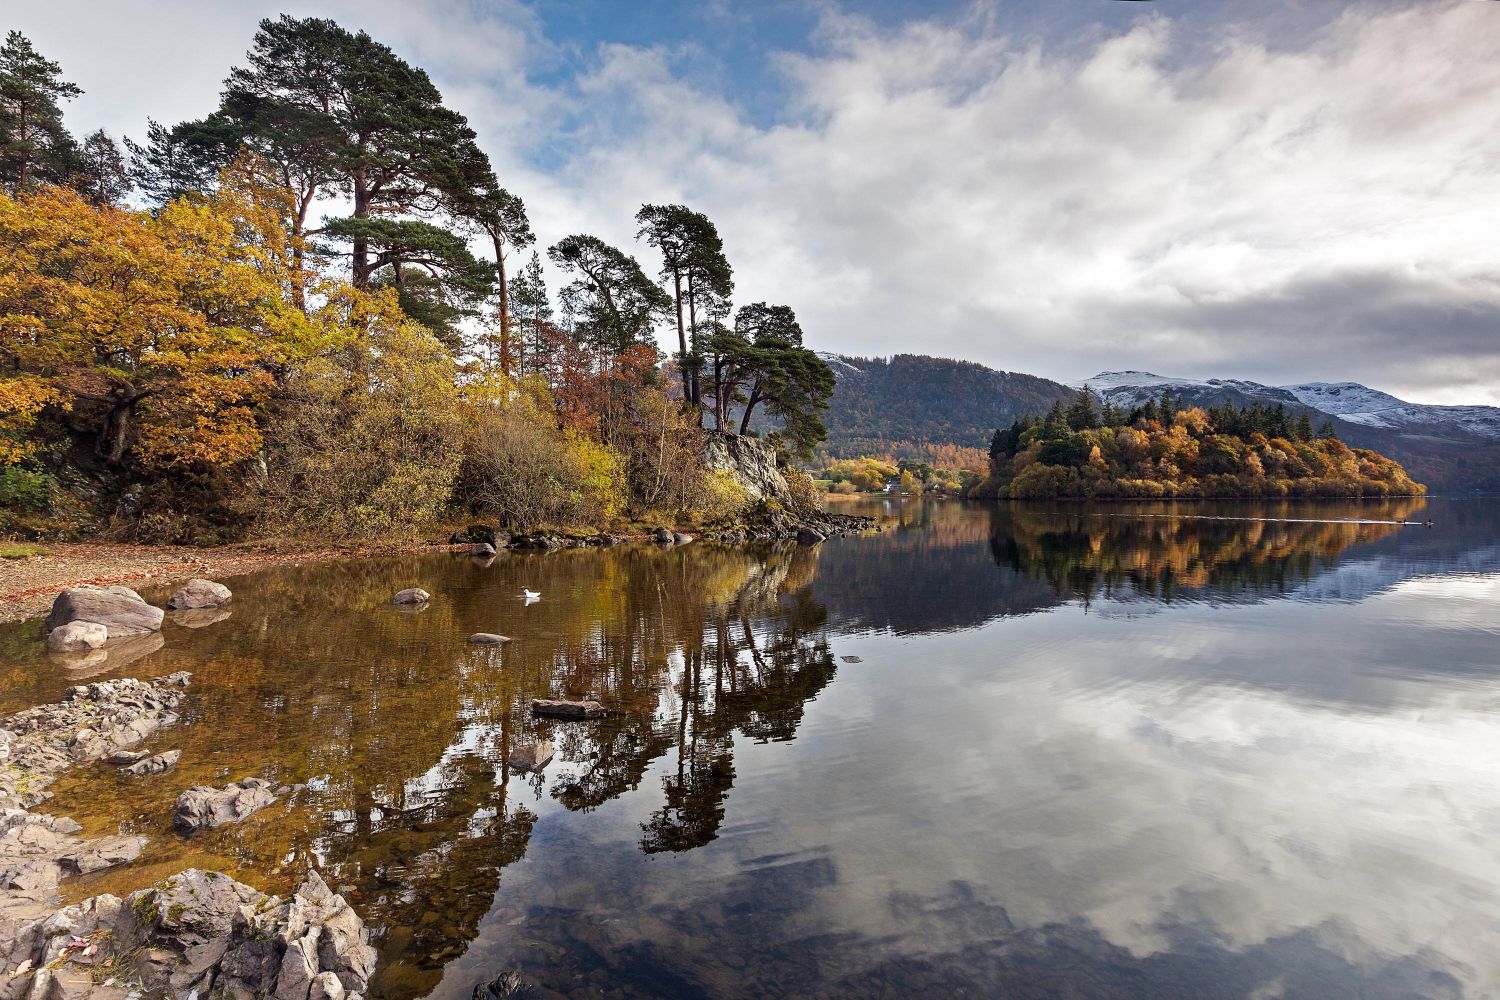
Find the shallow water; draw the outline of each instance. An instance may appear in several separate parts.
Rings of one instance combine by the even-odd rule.
[[[194,672],[195,700],[184,725],[161,732],[151,746],[184,750],[177,772],[128,781],[104,765],[72,773],[49,806],[99,833],[139,829],[153,842],[137,864],[72,882],[72,896],[127,891],[191,864],[219,868],[269,891],[286,891],[311,864],[344,890],[376,930],[382,965],[373,996],[467,998],[476,981],[518,964],[541,997],[854,996],[1428,997],[1500,995],[1500,644],[1500,503],[1457,499],[1353,504],[977,505],[866,501],[887,531],[810,548],[647,547],[502,556],[488,565],[450,554],[280,568],[238,579],[227,619],[167,625],[162,640],[69,670],[45,656],[36,624],[0,628],[0,708],[53,700],[80,677]],[[183,787],[259,774],[310,788],[240,825],[185,842],[167,829],[171,803]],[[534,722],[523,706],[543,696],[595,696],[621,711],[599,723]],[[506,772],[507,748],[546,733],[559,751],[541,777]],[[385,603],[406,585],[434,593],[426,611],[405,613]],[[498,649],[467,646],[472,631],[499,631],[517,640]]]

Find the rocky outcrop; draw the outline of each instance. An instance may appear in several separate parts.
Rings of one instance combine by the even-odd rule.
[[[243,820],[294,789],[287,786],[277,786],[272,782],[259,778],[249,778],[223,787],[196,786],[185,791],[176,800],[174,811],[174,826],[183,833],[190,834]]]
[[[78,763],[100,760],[141,742],[160,728],[175,723],[189,677],[185,671],[147,681],[125,678],[70,687],[61,702],[29,708],[0,722],[0,808],[22,809],[32,807],[51,795],[43,790],[57,774]]]
[[[65,589],[58,595],[44,624],[50,640],[52,632],[73,622],[94,623],[106,627],[108,640],[145,635],[160,630],[164,615],[163,611],[148,604],[134,591],[121,586],[101,587],[82,585]]]
[[[736,517],[718,524],[704,533],[704,538],[731,543],[793,539],[812,545],[838,534],[861,532],[873,527],[873,519],[860,516],[828,513],[796,495],[778,464],[775,450],[762,439],[726,434],[713,434],[706,441],[702,457],[706,466],[733,479],[744,491],[751,505]]]
[[[184,611],[219,607],[230,602],[233,593],[225,586],[216,582],[195,577],[173,594],[166,603],[169,611]]]
[[[733,478],[745,491],[751,502],[775,501],[784,505],[790,501],[791,491],[786,479],[778,467],[776,451],[762,439],[739,435],[713,434],[706,441],[702,455],[703,464],[711,471],[720,472]]]
[[[190,869],[123,900],[109,894],[95,897],[15,929],[0,945],[0,968],[10,976],[0,987],[0,999],[149,996],[187,1000],[202,997],[275,997],[279,1000],[362,997],[374,969],[376,956],[359,916],[313,872],[289,900],[263,894],[220,873]]]

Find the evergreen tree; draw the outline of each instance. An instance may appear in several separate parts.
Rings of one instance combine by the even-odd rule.
[[[567,237],[550,248],[547,255],[553,262],[576,277],[563,291],[564,306],[576,317],[576,336],[598,349],[618,356],[636,345],[654,345],[652,330],[672,304],[672,299],[644,273],[636,260],[593,236],[580,234]]]
[[[80,150],[78,167],[71,179],[71,184],[93,204],[102,207],[121,203],[130,192],[131,185],[125,159],[119,147],[109,135],[101,129],[90,134],[85,140]]]
[[[1319,439],[1326,440],[1337,439],[1337,433],[1332,420],[1325,420],[1319,428],[1317,435]]]
[[[78,97],[82,92],[79,87],[61,79],[61,65],[41,56],[24,35],[12,29],[0,49],[0,184],[12,194],[34,183],[63,183],[74,173],[79,162],[76,143],[63,125],[60,103]]]
[[[1075,431],[1098,427],[1100,424],[1095,395],[1086,384],[1065,413],[1069,427]]]
[[[1303,409],[1296,423],[1295,432],[1297,440],[1305,442],[1311,440],[1314,434],[1309,414]]]
[[[510,282],[508,300],[513,322],[519,328],[518,347],[518,368],[523,371],[528,370],[528,359],[535,359],[541,348],[543,325],[552,320],[553,310],[545,283],[539,254],[533,251],[529,262]]]
[[[700,370],[702,361],[689,351],[689,333],[697,331],[700,307],[709,299],[726,303],[733,290],[732,270],[723,251],[722,241],[714,224],[704,215],[681,205],[644,205],[637,213],[638,239],[643,237],[663,255],[662,277],[671,279],[679,346],[678,361],[683,381],[685,406],[701,406]],[[705,319],[711,319],[710,310],[704,309]]]

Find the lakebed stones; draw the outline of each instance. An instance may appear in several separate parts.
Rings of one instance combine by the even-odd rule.
[[[69,653],[84,652],[100,649],[110,637],[106,625],[96,622],[75,620],[52,629],[47,636],[47,647],[50,652]]]
[[[167,609],[174,611],[185,611],[219,607],[230,602],[233,594],[225,585],[198,577],[190,580],[170,597],[167,603]]]
[[[572,720],[598,719],[606,716],[606,710],[602,704],[593,700],[573,700],[533,699],[531,703],[532,716]]]
[[[392,604],[399,606],[414,606],[424,604],[430,601],[431,595],[426,591],[419,588],[407,588],[397,592],[392,598]]]
[[[145,836],[109,836],[86,842],[83,846],[61,858],[63,867],[69,874],[86,874],[134,861],[139,857],[148,841]]]
[[[131,589],[119,586],[105,587],[81,585],[68,588],[59,593],[45,622],[45,627],[49,638],[54,630],[74,622],[92,622],[106,627],[108,640],[144,635],[160,630],[164,616],[163,611],[146,603]]]
[[[196,786],[185,791],[177,798],[174,808],[174,827],[188,835],[204,830],[241,821],[264,807],[272,804],[293,789],[259,778],[249,778],[223,787]]]
[[[476,633],[469,636],[467,641],[471,644],[482,645],[497,645],[510,642],[510,638],[503,635],[492,633]]]
[[[315,872],[288,900],[266,895],[223,874],[190,869],[124,899],[104,894],[25,924],[9,926],[0,945],[0,998],[30,998],[151,996],[187,1000],[191,997],[274,997],[284,1000],[360,1000],[373,972],[376,956],[363,923],[342,897],[333,893]],[[88,986],[80,993],[59,992],[61,984]]]
[[[513,748],[506,759],[511,767],[521,771],[536,771],[542,769],[553,757],[553,744],[547,740],[522,743]]]

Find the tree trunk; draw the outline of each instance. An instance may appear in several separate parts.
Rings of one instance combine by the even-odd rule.
[[[684,408],[692,405],[692,395],[691,378],[688,363],[688,347],[684,323],[682,303],[683,297],[680,271],[673,268],[674,288],[674,299],[679,340],[679,361],[681,368],[680,374],[683,382],[684,397],[683,402]]]
[[[691,373],[690,384],[690,401],[695,412],[698,425],[702,427],[703,419],[701,407],[701,386],[699,373],[695,367]],[[688,279],[688,298],[690,327],[695,336],[697,331],[695,291],[693,273],[689,270]]]
[[[500,363],[502,374],[509,377],[512,369],[511,346],[511,320],[503,241],[499,235],[492,234],[497,263],[499,290],[500,334]]]
[[[759,382],[757,381],[753,386],[745,408],[740,427],[739,433],[742,436],[748,433],[752,413],[754,408],[762,398],[759,392]]]
[[[355,236],[352,249],[351,279],[354,286],[361,289],[368,287],[369,279],[369,242],[362,236]],[[365,174],[365,168],[362,166],[355,169],[353,180],[354,209],[353,216],[357,219],[369,218],[369,194]]]

